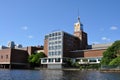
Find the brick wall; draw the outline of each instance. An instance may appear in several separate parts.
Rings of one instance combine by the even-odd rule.
[[[47,57],[48,54],[48,39],[45,39],[44,42],[44,52]]]
[[[10,63],[11,51],[11,49],[2,49],[4,50],[0,50],[0,64],[3,64],[4,61],[4,64],[9,63]]]
[[[11,62],[14,63],[27,63],[28,61],[28,55],[27,51],[22,50],[12,49],[11,52]]]
[[[84,57],[96,57],[103,56],[103,51],[104,53],[105,49],[101,49],[99,50],[90,50],[84,51]]]

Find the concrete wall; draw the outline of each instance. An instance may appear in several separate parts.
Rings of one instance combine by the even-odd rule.
[[[62,69],[62,64],[48,64],[48,67],[46,68],[51,69]]]

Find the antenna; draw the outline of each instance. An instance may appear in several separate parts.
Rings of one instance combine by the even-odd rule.
[[[79,7],[78,10],[78,21],[80,22],[79,10]]]

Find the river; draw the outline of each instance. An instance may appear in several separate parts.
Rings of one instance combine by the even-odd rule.
[[[61,70],[14,70],[0,69],[0,80],[120,80],[120,72],[111,72],[105,73],[107,72],[92,71],[77,71]]]

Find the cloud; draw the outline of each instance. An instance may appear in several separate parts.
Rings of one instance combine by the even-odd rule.
[[[110,41],[112,39],[105,37],[100,38],[105,41]]]
[[[99,44],[99,42],[95,41],[93,42],[91,43],[93,44]]]
[[[27,26],[23,26],[22,29],[24,30],[28,30],[28,27]]]
[[[31,39],[34,37],[31,35],[29,35],[28,38]]]
[[[111,28],[110,26],[110,30],[117,30],[119,28],[115,26],[112,26]]]

